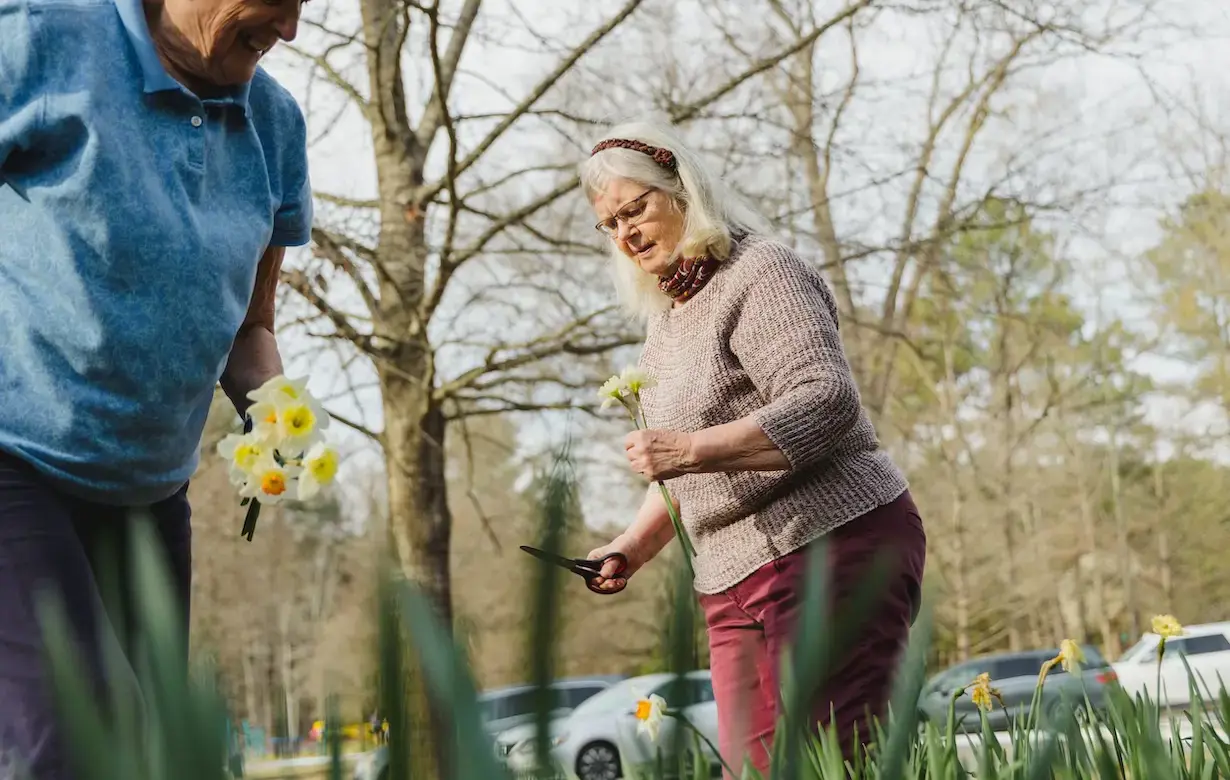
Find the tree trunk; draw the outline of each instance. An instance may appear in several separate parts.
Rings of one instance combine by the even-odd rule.
[[[999,412],[1002,416],[1000,479],[999,496],[1005,544],[1005,556],[1004,577],[1008,644],[1011,651],[1023,650],[1023,640],[1020,628],[1020,588],[1017,553],[1018,536],[1017,519],[1014,509],[1015,491],[1013,468],[1015,462],[1013,448],[1015,433],[1014,418],[1014,399],[1010,379],[1006,374],[1007,357],[1004,353],[1006,336],[1001,339],[1001,372],[996,381],[1000,388],[999,393],[1002,405]]]
[[[831,276],[840,316],[848,322],[855,322],[857,313],[852,291],[842,255],[828,194],[830,141],[825,146],[823,159],[815,141],[816,129],[815,125],[814,44],[805,49],[792,59],[792,76],[786,80],[786,100],[794,125],[791,141],[793,154],[801,161],[808,190],[814,232],[823,252],[827,271]],[[858,326],[844,331],[843,339],[851,367],[860,387],[868,387],[871,380],[866,371],[865,356],[866,335]]]
[[[288,739],[288,745],[292,745],[299,732],[298,727],[298,692],[294,677],[294,668],[293,647],[290,634],[291,630],[291,609],[284,604],[279,610],[280,643],[279,648],[279,680],[285,699],[286,735]]]
[[[1168,613],[1173,611],[1173,576],[1168,535],[1164,527],[1158,532],[1158,548],[1160,575],[1160,580],[1163,601],[1162,605],[1163,611]],[[1163,467],[1160,461],[1156,465],[1154,471],[1154,489],[1157,502],[1158,514],[1163,517],[1166,504],[1163,475]]]
[[[445,475],[445,418],[442,410],[423,393],[420,384],[408,381],[391,371],[383,371],[386,457],[389,467],[388,482],[390,529],[404,576],[425,591],[445,629],[452,632],[453,618],[450,570],[451,517],[447,503]],[[407,743],[412,777],[447,777],[448,755],[454,740],[443,707],[432,706],[413,652],[407,652]]]
[[[245,711],[245,720],[251,722],[258,719],[258,708],[257,685],[253,655],[250,648],[245,648],[242,654],[242,672],[244,689]]]
[[[1091,562],[1091,586],[1089,592],[1089,601],[1092,620],[1096,623],[1101,639],[1101,651],[1109,658],[1116,658],[1121,650],[1118,634],[1113,631],[1107,607],[1106,589],[1101,565],[1095,515],[1092,504],[1084,464],[1077,463],[1077,485],[1080,501],[1080,514],[1085,546]],[[1078,558],[1078,574],[1077,592],[1079,596],[1083,584],[1080,580],[1079,563]]]
[[[1116,528],[1119,553],[1119,561],[1124,601],[1131,637],[1140,635],[1140,624],[1135,595],[1133,565],[1133,556],[1130,546],[1126,521],[1122,507],[1118,452],[1118,430],[1112,430],[1109,452],[1112,510]]]
[[[958,477],[955,468],[950,468],[949,478],[952,482],[950,511],[952,538],[952,580],[954,592],[955,628],[958,660],[965,661],[971,656],[970,628],[970,599],[966,565],[966,551],[962,516],[963,506],[960,488],[956,481]]]

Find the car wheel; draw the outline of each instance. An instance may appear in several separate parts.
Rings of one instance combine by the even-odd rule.
[[[580,752],[576,764],[576,772],[580,780],[618,780],[621,775],[621,770],[619,754],[613,745],[605,742],[596,742],[588,745]]]

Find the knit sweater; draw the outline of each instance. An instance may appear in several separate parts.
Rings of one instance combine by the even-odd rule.
[[[800,548],[834,528],[900,496],[908,488],[906,478],[880,446],[875,431],[864,410],[839,337],[835,301],[823,278],[787,246],[754,234],[743,238],[709,281],[689,302],[651,316],[639,366],[658,381],[641,396],[647,423],[652,428],[692,432],[751,416],[791,464],[785,471],[687,474],[668,481],[667,487],[679,503],[684,524],[696,548],[694,588],[709,595],[730,588],[767,563]]]

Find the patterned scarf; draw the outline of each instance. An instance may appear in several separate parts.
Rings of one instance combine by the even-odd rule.
[[[658,287],[664,294],[681,303],[691,298],[711,279],[719,264],[716,260],[707,256],[695,258],[685,258],[677,266],[673,273],[659,277]]]

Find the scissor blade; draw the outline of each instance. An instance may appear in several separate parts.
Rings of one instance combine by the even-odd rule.
[[[520,549],[542,560],[562,567],[571,570],[576,570],[576,562],[572,559],[559,556],[533,547],[522,545]]]

